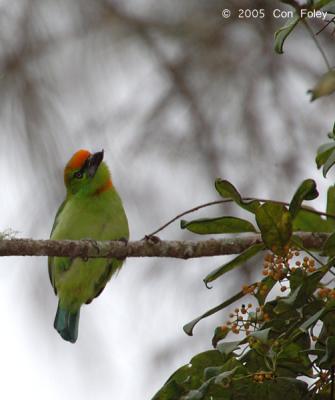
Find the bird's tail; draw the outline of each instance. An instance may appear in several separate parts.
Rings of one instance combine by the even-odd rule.
[[[78,335],[78,328],[79,322],[80,310],[74,313],[69,312],[60,306],[59,302],[56,314],[54,323],[54,327],[62,337],[65,340],[74,343],[76,342]]]

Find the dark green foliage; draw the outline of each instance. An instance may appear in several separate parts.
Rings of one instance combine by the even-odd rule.
[[[266,249],[270,251],[264,258],[263,271],[264,277],[252,285],[243,285],[242,290],[217,306],[212,308],[184,326],[184,331],[192,336],[194,326],[201,320],[230,306],[247,295],[253,299],[250,304],[237,305],[229,315],[229,320],[216,327],[212,339],[213,350],[198,354],[187,364],[177,370],[153,398],[155,400],[332,400],[331,395],[335,384],[332,380],[335,366],[335,287],[334,283],[335,269],[335,185],[328,187],[326,213],[305,206],[302,202],[318,198],[315,180],[305,179],[295,192],[290,203],[242,197],[238,190],[228,180],[216,179],[215,188],[225,202],[230,201],[252,214],[259,229],[258,233],[253,223],[233,216],[224,215],[213,218],[182,221],[181,227],[197,234],[218,234],[256,232],[261,235],[262,243],[257,242],[231,260],[213,270],[203,279],[206,285],[232,270],[246,263],[257,260],[255,256]],[[321,10],[335,14],[335,0],[309,0],[304,5],[294,0],[281,0],[294,11],[294,17],[275,33],[275,51],[282,54],[285,41],[298,24],[303,24],[313,36],[308,19],[299,15],[300,7],[308,7],[308,11]],[[331,141],[319,147],[316,158],[317,168],[323,167],[324,177],[335,163],[335,124],[328,136]],[[331,69],[326,57],[321,51],[328,70],[316,84],[312,92],[313,99],[332,93],[335,89],[335,70]],[[332,233],[322,248],[304,248],[297,231],[313,233]],[[228,337],[232,334],[239,335],[233,341]],[[257,263],[247,268],[259,268]]]
[[[204,280],[206,285],[228,272],[248,262],[266,248],[272,251],[265,257],[266,275],[258,282],[244,287],[241,291],[184,326],[184,331],[192,336],[194,326],[203,319],[228,307],[246,295],[253,296],[256,306],[241,304],[231,315],[233,320],[215,328],[212,343],[214,350],[198,354],[186,365],[177,370],[152,400],[205,399],[211,400],[232,399],[283,399],[321,399],[330,392],[328,382],[310,389],[306,383],[301,381],[300,377],[314,377],[312,365],[324,371],[335,365],[335,300],[330,288],[324,289],[323,279],[335,263],[331,259],[325,265],[309,256],[302,258],[296,250],[305,251],[294,231],[302,228],[312,232],[333,232],[335,225],[334,219],[328,215],[326,219],[315,210],[303,208],[303,202],[318,197],[314,180],[306,179],[297,189],[289,205],[271,201],[243,199],[235,187],[226,180],[216,180],[216,187],[221,196],[234,202],[242,208],[254,214],[263,242],[254,245],[207,275]],[[233,217],[224,216],[216,218],[194,220],[190,222],[182,221],[182,227],[196,233],[224,234],[239,229],[241,233],[255,230],[250,222]],[[335,189],[332,185],[327,192],[327,212],[332,215],[335,210]],[[323,253],[332,258],[335,254],[335,236],[331,235],[324,246]],[[282,288],[282,295],[270,299],[273,288],[278,286]],[[244,330],[247,334],[234,341],[227,339],[232,334],[241,334]],[[318,339],[313,336],[317,325],[321,329]],[[294,265],[294,257],[300,258],[300,264]]]

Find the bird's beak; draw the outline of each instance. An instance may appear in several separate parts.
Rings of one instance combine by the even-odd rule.
[[[104,150],[101,151],[93,154],[89,157],[87,171],[87,175],[92,178],[95,174],[99,166],[103,159],[104,154]]]

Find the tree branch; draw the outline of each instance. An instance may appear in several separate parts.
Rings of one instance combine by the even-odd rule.
[[[239,254],[254,244],[262,242],[260,235],[255,234],[245,237],[241,237],[218,239],[211,239],[199,241],[163,241],[155,237],[150,238],[146,240],[134,241],[126,243],[121,241],[102,241],[96,242],[93,240],[65,240],[61,241],[49,240],[17,239],[4,239],[0,240],[0,256],[62,256],[71,257],[94,258],[98,257],[105,258],[115,257],[121,259],[128,257],[166,257],[184,259],[224,255]],[[324,242],[330,235],[326,233],[299,233],[295,235],[301,238],[304,248],[316,250],[320,250]]]

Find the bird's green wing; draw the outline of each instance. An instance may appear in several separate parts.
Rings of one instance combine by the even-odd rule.
[[[123,262],[122,260],[112,259],[109,264],[108,264],[104,273],[103,273],[98,281],[95,286],[95,295],[90,298],[89,299],[86,303],[86,304],[90,304],[93,300],[101,294],[109,280],[111,279],[112,275],[121,268]]]
[[[55,294],[57,294],[56,288],[52,277],[52,270],[54,257],[48,257],[48,268],[49,278],[52,286],[53,286]],[[58,223],[58,218],[64,207],[66,202],[66,199],[65,199],[60,206],[56,214],[54,222],[52,228],[50,236],[52,237],[52,234],[54,230]]]

